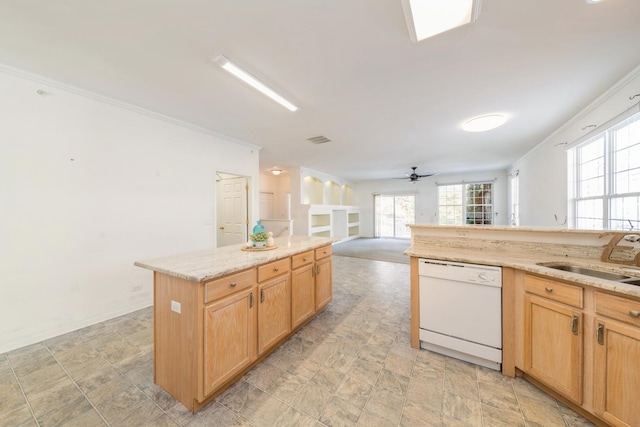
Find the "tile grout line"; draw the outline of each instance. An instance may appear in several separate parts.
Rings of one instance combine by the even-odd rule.
[[[84,392],[79,386],[75,380],[51,350],[47,344],[43,342],[43,345],[56,362],[63,370],[67,376],[85,399],[86,399],[99,416],[108,427],[111,424],[106,420],[98,409],[91,400]],[[79,338],[83,341],[85,340],[81,337]]]
[[[23,397],[31,415],[33,419],[38,427],[40,426],[40,424],[36,417],[29,401],[24,390],[20,379],[16,373],[10,358],[8,356],[7,358],[7,362],[12,373],[17,382]]]

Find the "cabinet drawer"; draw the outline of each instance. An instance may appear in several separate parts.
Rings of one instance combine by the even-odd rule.
[[[310,264],[314,261],[314,251],[309,251],[292,256],[291,261],[291,268],[294,269],[298,268],[302,266]]]
[[[328,246],[322,247],[315,250],[315,259],[318,260],[332,255],[332,247],[333,246],[329,245]]]
[[[580,286],[575,286],[547,279],[534,276],[526,275],[524,281],[524,287],[526,292],[537,295],[559,302],[583,309],[583,290]]]
[[[256,272],[255,268],[237,273],[234,273],[218,279],[213,280],[205,284],[205,289],[204,302],[207,303],[240,290],[248,288],[254,285],[256,278]]]
[[[258,267],[258,282],[262,282],[269,279],[288,272],[290,271],[290,258],[286,258],[284,259],[265,264]]]
[[[635,325],[640,327],[640,301],[633,300],[613,295],[596,292],[595,295],[595,301],[596,313],[601,315]]]

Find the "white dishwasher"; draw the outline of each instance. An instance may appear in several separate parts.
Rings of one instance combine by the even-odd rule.
[[[422,348],[497,370],[501,370],[502,354],[502,269],[498,267],[425,259],[419,259],[420,339]]]

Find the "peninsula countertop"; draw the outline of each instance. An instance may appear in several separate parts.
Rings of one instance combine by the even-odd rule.
[[[607,291],[640,298],[640,286],[627,284],[551,268],[547,265],[567,264],[635,277],[640,277],[640,269],[636,267],[604,262],[598,260],[552,255],[541,253],[521,253],[505,251],[456,248],[447,249],[439,248],[430,249],[412,246],[403,253],[412,257],[433,259],[445,261],[462,262],[513,268],[557,279],[569,281]]]
[[[310,236],[287,236],[275,238],[276,249],[261,251],[242,251],[243,244],[234,245],[157,258],[135,262],[133,265],[187,280],[197,282],[201,282],[255,266],[332,244],[338,240],[333,238]]]

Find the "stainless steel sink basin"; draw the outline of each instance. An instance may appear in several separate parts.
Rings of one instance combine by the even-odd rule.
[[[640,278],[614,273],[601,271],[588,268],[565,264],[541,263],[537,264],[546,267],[569,272],[609,280],[632,285],[640,286]]]
[[[617,281],[621,281],[630,279],[634,279],[632,277],[615,273],[605,272],[577,266],[561,264],[559,265],[550,265],[541,263],[540,265],[546,266],[546,267],[565,271],[599,278],[608,280]]]

